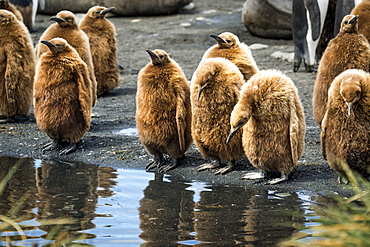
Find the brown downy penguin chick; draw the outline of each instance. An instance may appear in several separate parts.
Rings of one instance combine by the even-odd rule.
[[[340,31],[336,37],[330,41],[323,55],[319,65],[318,72],[314,86],[313,95],[313,113],[316,121],[320,126],[326,110],[328,90],[334,78],[346,69],[362,69],[369,72],[370,64],[370,48],[369,43],[365,37],[361,34],[358,34],[358,16],[352,15],[348,15],[343,18]]]
[[[94,68],[95,75],[97,83],[97,95],[100,96],[104,93],[111,90],[119,85],[119,73],[117,57],[116,38],[115,26],[108,20],[104,17],[107,13],[115,9],[114,7],[108,8],[99,6],[95,6],[90,8],[87,13],[81,21],[79,25],[80,29],[84,31],[89,38]]]
[[[0,9],[8,10],[9,11],[13,13],[19,21],[23,22],[23,18],[21,13],[13,4],[8,1],[10,0],[0,0]]]
[[[19,21],[14,14],[6,10],[0,10],[0,69],[1,73],[0,80],[0,123],[14,122],[16,120],[15,115],[19,116],[18,120],[28,120],[26,116],[31,108],[33,93],[33,87],[35,71],[35,58],[32,40],[27,29],[22,22]]]
[[[228,32],[224,32],[219,35],[209,35],[217,41],[217,43],[208,49],[203,56],[202,60],[206,58],[215,57],[222,57],[227,59],[234,63],[240,70],[244,77],[245,81],[249,80],[249,78],[259,71],[259,70],[250,50],[246,44],[240,42],[238,37],[232,33]]]
[[[136,100],[137,107],[136,112],[136,124],[140,140],[149,154],[154,155],[154,161],[150,162],[146,167],[147,171],[158,167],[157,171],[161,172],[165,172],[178,166],[180,161],[192,143],[191,130],[191,117],[190,90],[188,82],[180,66],[172,59],[168,55],[165,51],[157,49],[153,51],[147,50],[151,60],[139,73]],[[172,159],[172,164],[164,165],[163,154],[169,155]]]
[[[51,17],[50,20],[57,22],[50,25],[44,32],[40,37],[40,41],[45,40],[50,40],[57,37],[65,39],[68,43],[70,45],[76,49],[80,56],[83,61],[87,64],[89,71],[90,79],[92,83],[93,101],[93,106],[95,105],[97,94],[97,86],[92,58],[89,41],[88,37],[85,32],[80,29],[76,23],[75,16],[72,12],[68,11],[60,11],[55,17]],[[36,47],[37,58],[40,58],[41,55],[49,50],[47,46],[39,43]]]
[[[340,183],[349,183],[345,175],[343,165],[346,165],[364,176],[370,175],[370,131],[369,127],[370,119],[370,74],[362,70],[351,69],[343,72],[335,78],[330,87],[328,97],[327,110],[322,123],[321,142],[323,155],[333,169],[339,172],[338,179]]]
[[[360,33],[364,35],[369,41],[370,39],[370,0],[363,0],[363,1],[353,8],[351,12],[352,15],[357,15],[359,16],[358,23],[358,33]]]
[[[37,126],[54,141],[44,147],[43,152],[49,150],[60,149],[59,154],[67,154],[76,150],[79,141],[89,129],[91,117],[92,97],[91,81],[86,63],[82,60],[76,50],[71,46],[63,38],[55,38],[49,41],[41,41],[42,45],[48,46],[49,51],[42,54],[37,66],[34,89],[35,106],[34,110]]]
[[[204,158],[211,158],[211,163],[200,166],[198,170],[212,169],[220,166],[220,160],[227,161],[227,166],[218,170],[215,174],[224,174],[234,169],[235,161],[244,156],[241,139],[242,134],[240,131],[231,142],[227,146],[226,141],[230,127],[230,115],[239,98],[239,92],[244,82],[244,78],[240,71],[233,63],[226,59],[218,57],[219,58],[208,58],[201,61],[193,75],[191,83],[192,123],[192,134],[194,142]]]
[[[275,184],[287,180],[290,173],[296,166],[304,148],[305,122],[304,112],[298,94],[297,90],[292,80],[279,71],[273,70],[265,70],[256,74],[242,87],[240,99],[231,113],[231,130],[227,142],[230,142],[235,133],[240,132],[239,129],[243,128],[243,147],[246,155],[252,165],[261,171],[258,173],[249,173],[244,176],[245,179],[252,179],[263,178],[265,175],[265,171],[280,171],[281,177],[276,179],[270,180],[268,184]]]

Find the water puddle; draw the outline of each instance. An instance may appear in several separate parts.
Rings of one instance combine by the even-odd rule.
[[[136,127],[127,127],[117,132],[114,133],[118,135],[133,136],[138,136],[137,129]]]
[[[0,157],[0,181],[6,179],[9,172],[14,173],[0,193],[0,215],[6,215],[9,222],[16,223],[23,232],[8,226],[5,230],[1,228],[5,223],[0,226],[0,245],[29,246],[36,243],[40,246],[55,243],[68,245],[72,243],[77,245],[100,246],[206,246],[212,245],[229,246],[274,246],[298,231],[304,231],[310,223],[310,219],[315,218],[314,203],[317,195],[308,191],[280,191],[242,187],[215,186],[193,181],[188,181],[172,176],[146,172],[142,170],[131,170],[78,163],[66,163],[53,161]],[[14,168],[15,163],[18,167]]]

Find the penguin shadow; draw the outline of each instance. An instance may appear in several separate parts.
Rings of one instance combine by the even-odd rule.
[[[126,88],[119,87],[115,88],[110,91],[104,93],[98,97],[98,101],[100,98],[101,100],[105,98],[112,98],[120,96],[131,95],[135,95],[137,91],[136,88]]]

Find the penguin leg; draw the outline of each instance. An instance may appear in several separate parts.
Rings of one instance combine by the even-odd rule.
[[[0,118],[0,124],[3,123],[14,123],[15,121],[15,116],[11,116],[7,117],[2,116],[2,118]]]
[[[204,171],[202,170],[212,169],[220,167],[220,159],[218,158],[212,158],[212,161],[209,163],[204,164],[199,166],[198,169],[198,171]]]
[[[180,158],[172,158],[172,163],[167,165],[162,165],[162,166],[158,168],[157,172],[159,172],[164,173],[177,167],[180,163],[181,159],[184,159],[185,156],[184,156]]]
[[[275,184],[288,180],[288,174],[284,174],[286,173],[281,172],[281,177],[279,178],[272,179],[267,182],[267,184],[269,184],[271,185]]]
[[[157,168],[163,165],[164,161],[163,160],[163,154],[161,153],[156,153],[158,154],[154,154],[154,160],[148,163],[145,168],[147,170],[145,171],[150,171],[152,169]]]
[[[345,173],[343,172],[338,172],[338,183],[341,184],[347,184],[345,185],[349,184],[349,180]]]
[[[53,141],[49,143],[44,146],[43,145],[42,153],[45,153],[45,151],[49,151],[53,150],[58,149],[61,147],[61,142],[58,140],[53,140]]]
[[[243,179],[253,180],[258,179],[262,179],[266,177],[266,172],[262,170],[257,171],[259,172],[253,172],[245,174],[242,178]]]
[[[222,175],[227,173],[233,170],[234,170],[235,165],[235,161],[228,161],[227,164],[227,166],[222,168],[218,170],[215,174],[216,175],[222,174]]]
[[[65,155],[73,152],[76,151],[77,147],[77,143],[72,143],[72,142],[70,143],[66,146],[61,149],[59,153],[59,155]]]

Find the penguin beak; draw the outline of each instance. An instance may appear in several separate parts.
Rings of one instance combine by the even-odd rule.
[[[59,22],[66,22],[64,20],[57,17],[52,17],[48,19],[54,21]]]
[[[223,39],[216,35],[212,34],[209,36],[213,38],[220,44],[222,44],[226,43]]]
[[[353,111],[352,103],[346,102],[346,103],[348,107],[348,117],[352,116],[351,115],[352,109]]]
[[[359,16],[360,15],[356,15],[347,23],[351,24],[357,21],[357,20]]]
[[[230,144],[228,143],[230,142],[232,138],[243,125],[239,125],[234,129],[235,130],[231,129],[229,135],[227,139],[226,144]]]
[[[56,50],[56,48],[54,44],[53,44],[48,41],[39,41],[42,43],[48,46],[50,50],[54,53]]]
[[[101,12],[101,15],[105,15],[107,13],[116,9],[115,7],[110,7]]]
[[[148,49],[145,51],[150,55],[153,65],[156,65],[161,64],[160,58],[152,51]]]

